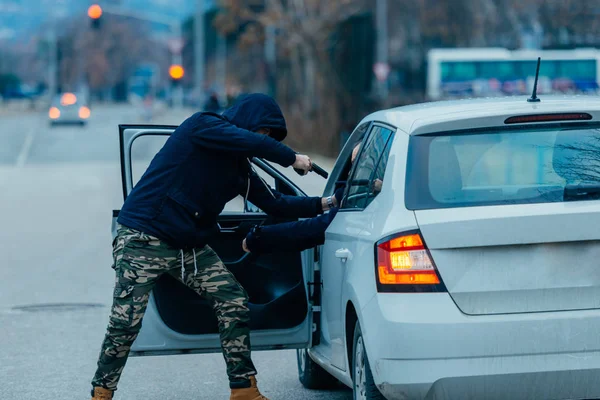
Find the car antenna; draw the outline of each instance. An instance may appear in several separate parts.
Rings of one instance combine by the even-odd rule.
[[[537,86],[541,61],[541,57],[538,57],[536,72],[534,84],[533,88],[533,92],[531,97],[526,100],[529,102],[538,102],[542,101],[537,97]]]

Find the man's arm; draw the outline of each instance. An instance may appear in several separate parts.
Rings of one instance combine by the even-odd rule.
[[[337,207],[330,212],[313,218],[295,222],[291,222],[266,226],[256,227],[249,233],[244,241],[245,250],[255,253],[274,253],[279,252],[302,251],[323,244],[325,239],[325,232],[338,211]]]
[[[255,157],[260,157],[286,167],[292,166],[296,162],[297,156],[293,150],[269,136],[252,132],[239,128],[224,120],[216,116],[203,114],[200,113],[185,121],[185,124],[190,124],[186,127],[191,133],[191,138],[193,143],[206,148],[219,151],[224,151],[238,153],[248,158]]]
[[[250,187],[245,189],[240,195],[245,196],[248,191],[248,200],[270,215],[279,217],[296,218],[310,218],[318,215],[328,208],[325,200],[320,197],[305,197],[284,195],[267,186],[255,172],[250,172],[249,183]]]

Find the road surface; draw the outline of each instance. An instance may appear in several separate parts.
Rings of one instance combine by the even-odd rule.
[[[122,200],[118,154],[118,123],[140,123],[139,110],[126,106],[97,106],[87,127],[66,126],[50,128],[45,114],[25,113],[17,115],[0,114],[0,254],[2,278],[0,282],[0,400],[89,399],[90,381],[95,370],[95,364],[107,321],[114,277],[111,268],[110,226],[111,210],[120,208]],[[228,387],[222,355],[217,354],[134,358],[129,359],[116,399],[177,400],[211,400],[228,398]],[[321,392],[304,390],[298,382],[294,352],[290,351],[254,352],[259,375],[259,385],[269,399],[307,399],[350,400],[351,392],[345,389]],[[325,181],[313,175],[305,178],[294,177],[311,194],[319,194]],[[154,123],[179,124],[187,114],[180,112],[161,116]],[[329,167],[328,160],[318,160]]]

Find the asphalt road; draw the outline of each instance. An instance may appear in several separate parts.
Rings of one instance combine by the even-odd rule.
[[[89,399],[90,382],[107,321],[114,277],[111,269],[110,224],[112,209],[120,208],[122,201],[118,155],[118,123],[140,123],[139,111],[131,107],[97,106],[87,127],[69,126],[49,128],[45,114],[0,115],[0,122],[0,355],[0,400]],[[220,354],[130,358],[115,398],[152,400],[181,399],[228,399],[228,389],[224,363]],[[291,351],[254,352],[254,358],[259,371],[259,386],[270,399],[318,399],[347,400],[352,397],[350,391],[344,389],[328,392],[309,391],[302,388],[297,377],[295,353]],[[311,194],[319,194],[325,181],[313,175],[305,178],[293,177]],[[153,122],[176,125],[185,118],[186,112],[164,114]],[[326,167],[330,167],[329,160],[317,160]]]

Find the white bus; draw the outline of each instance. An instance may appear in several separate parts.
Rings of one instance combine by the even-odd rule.
[[[453,49],[431,49],[428,54],[427,95],[429,100],[447,99],[469,97],[481,97],[531,94],[536,70],[537,57],[542,57],[538,87],[538,94],[561,93],[565,94],[584,93],[597,93],[600,81],[600,51],[592,49],[556,50],[509,50],[501,48],[457,48]]]

